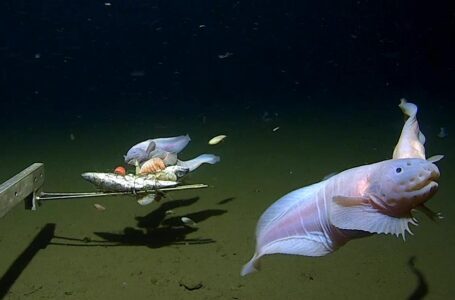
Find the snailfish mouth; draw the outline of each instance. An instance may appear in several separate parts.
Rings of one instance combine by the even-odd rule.
[[[438,187],[438,183],[434,181],[432,181],[426,185],[421,191],[425,194],[433,194],[437,191]]]
[[[432,164],[431,165],[425,168],[419,175],[414,178],[414,184],[410,189],[410,191],[419,191],[419,190],[428,188],[433,183],[437,185],[437,180],[439,179],[440,175],[439,169],[438,169],[436,165]]]
[[[438,180],[440,176],[440,172],[437,166],[433,163],[431,163],[431,178],[435,181],[437,181]]]
[[[414,192],[415,193],[414,197],[418,200],[414,202],[414,206],[425,202],[431,198],[437,191],[438,189],[438,183],[434,181],[431,181],[425,186],[421,189]]]

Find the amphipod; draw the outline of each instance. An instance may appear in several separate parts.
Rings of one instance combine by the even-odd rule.
[[[142,175],[159,172],[160,171],[165,169],[166,167],[163,160],[161,158],[155,157],[147,161],[140,167],[139,174]]]

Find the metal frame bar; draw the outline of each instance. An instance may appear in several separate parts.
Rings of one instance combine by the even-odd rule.
[[[25,204],[26,208],[34,210],[36,209],[36,197],[40,194],[42,186],[44,182],[44,163],[35,163],[30,166],[2,184],[0,186],[0,218],[1,218],[20,202],[26,200]]]

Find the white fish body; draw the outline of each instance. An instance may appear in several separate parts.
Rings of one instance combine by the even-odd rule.
[[[87,172],[82,174],[82,177],[94,185],[101,190],[111,192],[131,192],[148,191],[161,188],[168,187],[172,187],[178,185],[177,181],[158,180],[154,174],[150,174],[145,176],[140,176],[129,174],[124,176],[112,173]]]
[[[439,176],[439,169],[431,162],[421,159],[410,158],[383,161],[350,169],[333,176],[329,179],[294,191],[286,195],[277,201],[264,212],[258,223],[256,231],[256,250],[254,256],[243,268],[241,274],[245,275],[255,271],[259,268],[259,259],[264,255],[278,253],[311,256],[321,256],[331,253],[352,239],[375,233],[381,233],[403,235],[409,230],[408,224],[414,222],[410,210],[429,199],[436,192],[438,185],[435,181]]]

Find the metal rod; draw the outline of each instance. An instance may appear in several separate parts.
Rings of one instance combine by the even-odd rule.
[[[130,191],[120,192],[83,192],[61,193],[47,193],[43,192],[35,199],[43,201],[48,200],[56,200],[73,199],[95,197],[99,197],[116,196],[127,195],[132,196],[149,193],[154,193],[158,191],[161,192],[166,192],[183,190],[205,188],[209,185],[201,184],[192,184],[188,185],[183,185],[174,187],[157,189],[158,190],[138,191],[134,192]]]

